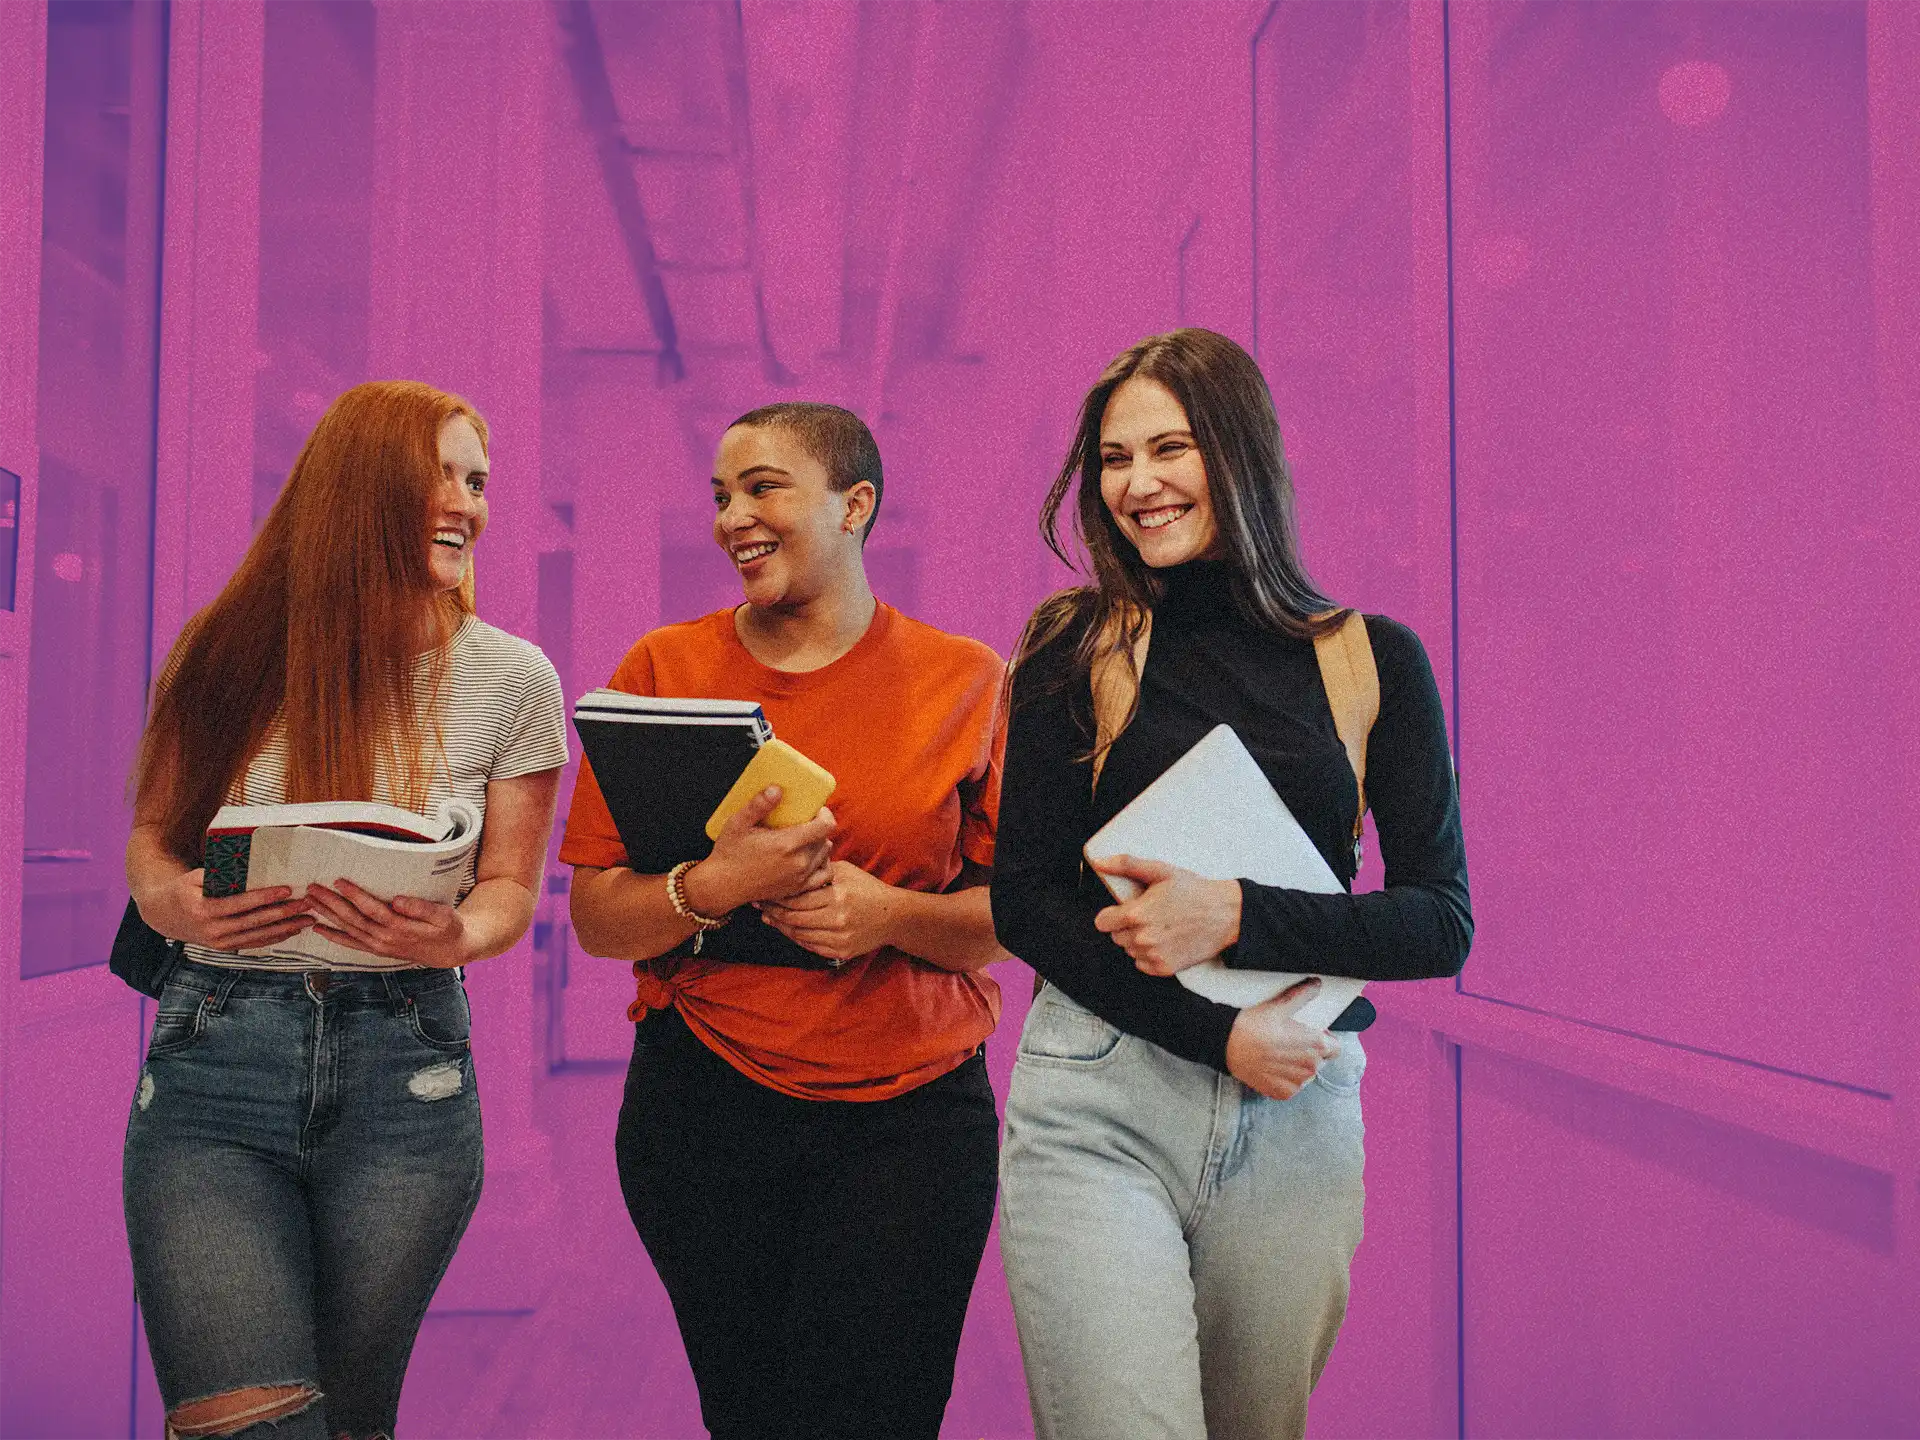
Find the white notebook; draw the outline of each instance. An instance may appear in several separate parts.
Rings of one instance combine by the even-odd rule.
[[[1088,840],[1083,851],[1089,862],[1120,854],[1162,861],[1213,879],[1239,879],[1315,893],[1338,893],[1344,888],[1230,726],[1222,724],[1213,729]],[[1216,959],[1180,972],[1177,978],[1195,992],[1221,1003],[1244,1007],[1265,1001],[1306,977],[1300,974],[1232,969]],[[1304,1025],[1323,1030],[1363,991],[1365,981],[1343,977],[1322,977],[1321,991],[1295,1014]],[[1131,899],[1142,887],[1123,877],[1101,875],[1118,900]]]

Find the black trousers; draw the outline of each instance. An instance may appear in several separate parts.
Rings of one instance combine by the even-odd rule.
[[[743,1076],[696,1040],[676,1011],[654,1011],[639,1025],[615,1141],[619,1174],[628,1210],[669,1294],[699,1390],[704,1421],[715,1440],[935,1440],[948,1401],[962,1323],[991,1222],[997,1181],[998,1132],[993,1098],[981,1053],[941,1078],[888,1101],[810,1101],[782,1095]]]

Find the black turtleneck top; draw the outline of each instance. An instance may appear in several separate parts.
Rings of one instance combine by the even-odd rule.
[[[1073,626],[1015,669],[991,892],[996,933],[1002,945],[1079,1003],[1115,1026],[1188,1059],[1225,1070],[1226,1041],[1239,1010],[1190,992],[1174,978],[1147,976],[1092,919],[1113,900],[1099,877],[1081,862],[1085,841],[1219,722],[1232,727],[1346,888],[1356,869],[1351,830],[1358,788],[1336,730],[1311,641],[1270,633],[1239,616],[1221,562],[1196,561],[1161,572],[1167,589],[1156,610],[1136,716],[1108,753],[1096,794],[1091,782],[1090,700],[1086,681],[1063,684],[1084,625]],[[1222,957],[1231,966],[1387,980],[1457,975],[1469,950],[1472,925],[1457,795],[1439,694],[1423,646],[1411,629],[1381,616],[1365,618],[1380,678],[1381,704],[1368,744],[1368,793],[1385,867],[1385,889],[1363,894],[1314,894],[1242,881],[1241,937]],[[1374,1013],[1363,997],[1336,1022],[1336,1028],[1362,1028]]]

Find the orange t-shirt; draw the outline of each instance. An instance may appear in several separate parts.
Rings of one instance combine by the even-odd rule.
[[[788,673],[763,665],[739,641],[731,609],[649,632],[624,657],[609,685],[628,693],[751,700],[760,704],[776,735],[831,771],[838,784],[828,803],[838,823],[832,854],[897,887],[940,892],[959,874],[963,858],[991,865],[1005,734],[1001,660],[987,645],[923,625],[881,602],[868,630],[844,656],[812,672]],[[831,971],[667,957],[634,965],[639,990],[630,1017],[674,1004],[696,1036],[739,1071],[770,1088],[802,1098],[870,1101],[892,1098],[953,1070],[993,1031],[999,1016],[999,987],[982,971],[956,974],[886,947]],[[559,856],[567,864],[605,868],[625,865],[628,859],[591,768],[583,757]]]

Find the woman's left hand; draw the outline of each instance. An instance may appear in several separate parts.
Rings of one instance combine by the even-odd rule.
[[[1146,887],[1132,899],[1098,911],[1094,925],[1112,937],[1134,961],[1136,968],[1150,975],[1169,976],[1215,958],[1239,938],[1241,897],[1238,881],[1210,879],[1162,862],[1116,854],[1092,865],[1096,872],[1128,878]]]
[[[332,888],[312,884],[305,893],[316,917],[315,932],[350,949],[385,958],[433,968],[452,968],[468,961],[464,921],[455,907],[410,896],[398,896],[389,903],[342,878]]]
[[[766,922],[806,949],[832,960],[845,962],[886,945],[895,889],[846,861],[834,861],[828,882],[780,901],[762,902],[758,907]]]

